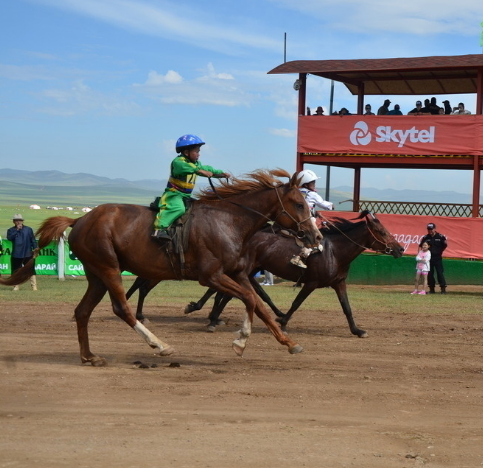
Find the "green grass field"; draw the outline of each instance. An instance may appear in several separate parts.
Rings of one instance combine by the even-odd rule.
[[[407,315],[409,321],[412,314],[422,312],[430,314],[483,314],[481,288],[473,287],[454,287],[450,293],[443,295],[411,296],[412,285],[384,286],[348,285],[348,293],[355,320],[367,322],[373,314],[389,312]],[[28,283],[22,285],[20,291],[12,291],[12,287],[0,286],[0,302],[14,305],[17,301],[42,304],[47,303],[58,303],[66,312],[68,318],[84,294],[88,284],[84,277],[71,278],[61,281],[54,277],[38,276],[39,291],[33,292]],[[190,301],[197,300],[205,293],[206,288],[193,281],[166,281],[160,283],[147,298],[145,304],[150,307],[158,304],[172,306],[174,311],[178,310],[180,315],[183,315],[184,308]],[[340,314],[341,320],[345,323],[345,318],[336,295],[332,288],[322,288],[316,290],[310,295],[296,314],[302,314],[304,310],[319,310],[323,313],[333,313]],[[293,282],[276,279],[276,285],[265,289],[279,308],[286,312],[300,290],[293,287]],[[214,302],[211,298],[204,310],[194,313],[207,315]],[[126,290],[132,285],[133,277],[123,278]],[[239,300],[235,300],[230,303],[240,308],[244,307]],[[137,294],[130,301],[135,308]],[[104,304],[109,302],[108,294],[103,299]]]
[[[130,203],[148,206],[158,194],[151,191],[128,187],[124,189],[117,187],[69,187],[45,186],[22,184],[16,184],[3,181],[0,185],[0,237],[6,237],[6,230],[13,225],[12,216],[17,213],[22,214],[25,220],[25,224],[36,230],[46,218],[54,216],[67,216],[75,218],[84,214],[80,211],[84,206],[92,207],[106,203]],[[48,205],[62,208],[73,207],[74,211],[68,211],[64,209],[58,211],[46,209]],[[41,210],[33,210],[29,208],[33,203],[40,206]],[[164,187],[160,187],[160,194],[164,188]]]
[[[83,213],[78,210],[72,211],[61,210],[56,211],[45,209],[35,210],[29,209],[28,205],[19,204],[15,206],[0,205],[0,235],[2,238],[6,238],[6,233],[7,229],[13,226],[12,218],[14,214],[19,213],[24,217],[25,225],[29,226],[35,231],[45,219],[54,216],[68,216],[74,218],[80,217]]]

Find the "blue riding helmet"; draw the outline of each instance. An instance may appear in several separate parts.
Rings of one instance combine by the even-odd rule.
[[[176,152],[179,153],[184,149],[187,149],[188,147],[201,146],[205,144],[205,142],[201,140],[198,136],[189,134],[181,136],[177,141],[176,144]]]

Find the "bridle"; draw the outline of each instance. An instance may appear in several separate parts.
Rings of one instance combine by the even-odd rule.
[[[391,255],[394,249],[389,246],[388,243],[378,239],[374,233],[371,229],[366,215],[365,220],[367,229],[371,235],[373,239],[372,243],[368,246],[364,246],[360,244],[355,241],[341,230],[333,223],[322,215],[318,215],[323,218],[326,223],[329,224],[341,234],[345,237],[351,242],[364,250],[371,250],[375,252],[380,253]],[[385,249],[378,249],[372,248],[376,242],[380,244],[384,245]],[[371,212],[372,219],[376,219],[372,214]]]
[[[286,210],[284,206],[277,187],[273,187],[277,195],[278,200],[282,210],[273,220],[264,214],[250,207],[246,206],[234,201],[229,199],[223,198],[218,194],[214,185],[210,177],[208,179],[211,187],[218,199],[223,200],[257,214],[267,220],[267,223],[272,225],[277,224],[288,231],[292,234],[299,239],[303,239],[306,235],[305,231],[299,226],[311,218],[310,214],[306,219],[299,222],[288,212]],[[297,232],[291,229],[285,228],[275,221],[282,215],[285,215],[291,219],[297,226]]]

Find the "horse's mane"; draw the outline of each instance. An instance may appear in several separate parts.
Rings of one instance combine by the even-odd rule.
[[[284,184],[278,177],[286,177],[290,179],[291,175],[286,171],[282,169],[268,170],[261,169],[244,175],[242,179],[233,177],[226,181],[220,179],[220,185],[216,186],[215,191],[210,187],[201,190],[198,197],[200,201],[216,200],[220,198],[229,198],[242,193],[253,192],[265,188],[270,188],[279,187]]]
[[[349,232],[366,221],[353,222],[352,220],[336,217],[331,220],[329,224],[328,222],[325,227],[320,230],[323,235],[330,235],[337,234],[341,232]],[[355,218],[356,220],[365,219],[366,216],[370,214],[369,210],[364,210]]]

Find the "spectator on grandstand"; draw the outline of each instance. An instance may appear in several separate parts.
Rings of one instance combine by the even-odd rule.
[[[430,101],[429,99],[425,99],[424,102],[423,113],[427,114],[431,114],[430,105]]]
[[[424,111],[423,110],[422,103],[419,99],[417,102],[416,100],[416,107],[407,114],[410,115],[423,115],[428,113]]]
[[[435,97],[432,97],[430,103],[428,107],[432,115],[437,115],[441,112],[439,112],[440,108],[436,103],[436,101],[437,101]]]
[[[449,100],[446,100],[442,102],[444,106],[444,112],[447,116],[448,115],[452,113],[452,109]]]
[[[384,102],[384,103],[378,110],[377,115],[387,115],[389,112],[389,106],[391,103],[392,102],[388,99],[387,98]]]
[[[400,110],[400,106],[397,104],[395,104],[393,109],[389,111],[387,115],[403,115],[401,111]]]
[[[464,103],[459,103],[458,106],[453,109],[452,115],[470,115],[471,113],[470,111],[465,109]]]
[[[344,107],[340,109],[339,114],[340,115],[353,115]]]
[[[375,115],[372,111],[371,105],[370,104],[366,104],[365,107],[365,111],[367,111],[363,114],[366,115]]]

